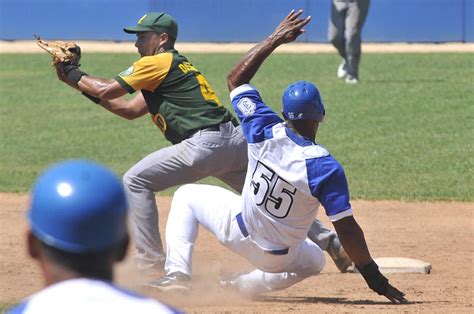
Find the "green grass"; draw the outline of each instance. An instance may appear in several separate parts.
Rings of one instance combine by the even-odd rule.
[[[364,54],[361,68],[361,85],[349,86],[336,79],[335,74],[339,59],[336,55],[293,55],[277,54],[268,59],[253,81],[269,105],[279,112],[282,91],[290,81],[304,79],[316,82],[321,89],[327,112],[327,118],[320,128],[318,139],[345,167],[353,199],[438,200],[472,201],[474,197],[473,185],[474,133],[474,54]],[[107,112],[57,80],[50,67],[47,55],[7,55],[0,55],[0,191],[27,192],[36,176],[45,166],[62,159],[82,157],[100,161],[123,173],[138,160],[155,150],[168,144],[148,116],[134,121],[127,121]],[[225,104],[229,105],[225,79],[227,73],[239,58],[241,54],[191,54],[187,57],[204,73]],[[113,77],[138,57],[134,54],[84,54],[82,62],[84,71],[103,77]],[[205,182],[220,183],[206,178]],[[171,194],[172,188],[163,194]]]

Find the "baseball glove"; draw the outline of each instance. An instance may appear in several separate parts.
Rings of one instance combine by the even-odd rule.
[[[81,49],[77,44],[73,42],[57,41],[53,41],[49,42],[42,40],[39,36],[35,36],[38,46],[48,52],[52,57],[52,65],[55,66],[59,63],[67,63],[74,64],[78,65],[81,57]]]

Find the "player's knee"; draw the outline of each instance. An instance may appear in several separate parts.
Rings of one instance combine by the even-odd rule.
[[[125,189],[130,191],[139,190],[146,188],[146,182],[135,172],[133,168],[131,168],[123,175],[122,180]]]
[[[134,176],[129,169],[123,176],[122,179],[123,184],[125,188],[129,188],[133,183],[133,180]]]
[[[188,208],[192,207],[190,205],[192,201],[193,201],[195,197],[193,196],[195,192],[191,184],[187,184],[180,187],[174,192],[171,205],[171,209],[178,208],[182,211],[183,211],[187,208]]]
[[[175,192],[172,199],[188,200],[186,199],[193,198],[193,196],[196,192],[196,189],[194,184],[187,184],[180,186]]]
[[[328,40],[332,45],[336,47],[343,46],[344,44],[344,37],[343,35],[338,33],[334,33],[329,35]]]
[[[308,277],[312,276],[317,275],[324,269],[326,262],[324,255],[321,250],[320,250],[312,252],[310,259],[309,259],[304,267],[298,271],[298,276]]]
[[[354,43],[359,42],[360,44],[361,38],[361,34],[359,31],[355,30],[346,30],[345,35],[346,41],[349,43]]]
[[[326,260],[323,254],[318,258],[318,259],[314,266],[314,270],[315,274],[319,274],[324,268],[326,264]]]
[[[320,273],[324,268],[326,264],[326,260],[322,251],[320,251],[313,255],[313,262],[310,269],[311,275],[316,275]]]
[[[190,190],[189,184],[185,184],[185,185],[180,186],[175,192],[173,196],[175,198],[182,198],[189,194]]]

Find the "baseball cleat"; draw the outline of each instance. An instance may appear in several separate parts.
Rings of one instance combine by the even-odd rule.
[[[358,84],[359,82],[358,78],[357,78],[353,76],[348,74],[345,79],[345,81],[347,84],[354,85]]]
[[[343,60],[339,66],[337,70],[337,76],[339,79],[343,79],[346,78],[347,74],[347,67],[345,61]]]
[[[330,242],[326,250],[330,256],[333,260],[340,272],[344,273],[347,272],[349,267],[352,266],[352,261],[345,251],[339,240],[338,236],[334,236],[330,241]]]
[[[219,283],[221,287],[228,290],[236,291],[240,290],[238,288],[237,281],[240,274],[235,274],[227,277],[224,277],[220,279]]]
[[[183,273],[179,272],[174,272],[167,275],[157,280],[155,280],[145,284],[145,286],[155,288],[160,291],[164,292],[181,293],[186,293],[190,291],[191,287],[191,278],[187,275]]]

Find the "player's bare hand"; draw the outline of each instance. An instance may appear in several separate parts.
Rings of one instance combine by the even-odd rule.
[[[304,10],[301,9],[297,11],[291,10],[290,12],[277,27],[270,37],[270,39],[275,40],[278,44],[282,44],[294,41],[300,35],[306,31],[302,28],[309,23],[311,19],[311,15],[305,18],[300,18]]]
[[[405,298],[405,294],[390,284],[388,279],[380,272],[377,264],[372,260],[371,262],[362,266],[355,264],[360,273],[366,281],[369,287],[370,288],[377,293],[386,297],[393,303],[408,303],[407,299]]]
[[[384,296],[388,298],[391,302],[397,304],[402,303],[406,303],[409,301],[405,298],[405,294],[396,288],[389,284],[388,285],[384,294]]]

